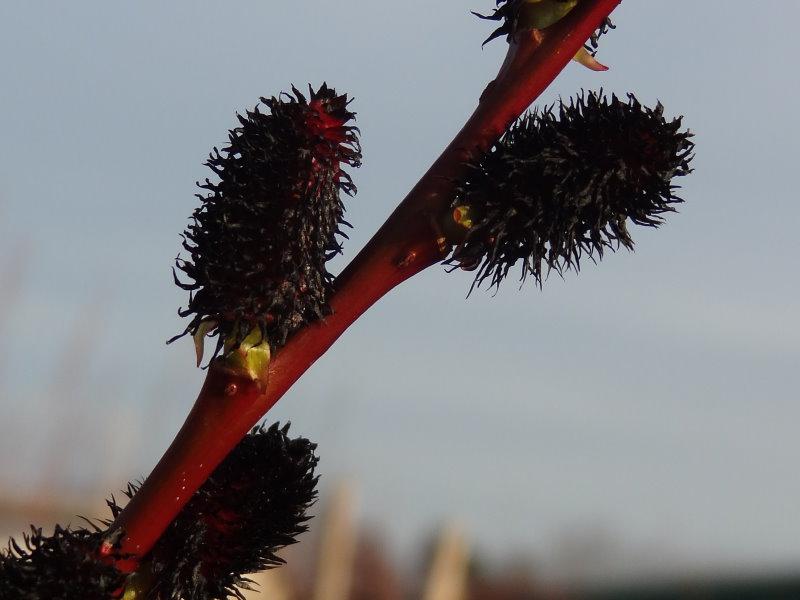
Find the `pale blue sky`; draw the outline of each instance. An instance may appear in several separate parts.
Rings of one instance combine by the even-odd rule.
[[[783,0],[756,14],[736,9],[746,3],[626,0],[614,14],[618,29],[603,38],[599,58],[612,69],[600,75],[571,64],[542,99],[545,103],[583,88],[636,93],[645,104],[660,101],[696,133],[695,173],[683,181],[686,205],[659,231],[636,231],[637,252],[609,256],[599,265],[519,291],[511,280],[495,295],[480,292],[465,300],[471,276],[435,267],[391,293],[354,326],[268,416],[292,420],[296,431],[320,442],[322,480],[327,484],[347,475],[359,482],[364,519],[381,522],[402,552],[445,518],[456,515],[479,545],[497,556],[521,548],[546,561],[566,530],[603,527],[629,548],[659,548],[672,560],[778,566],[800,560],[799,402],[800,336],[798,256],[797,146],[800,135],[795,37],[800,4]],[[259,96],[323,80],[354,96],[365,156],[347,218],[355,227],[344,253],[351,258],[460,127],[505,53],[501,39],[480,49],[492,25],[469,16],[469,9],[489,11],[494,2],[265,2],[3,3],[0,7],[0,278],[21,255],[27,261],[17,297],[0,318],[0,445],[3,480],[33,486],[62,424],[70,422],[77,439],[64,480],[88,480],[107,473],[95,464],[108,436],[127,439],[133,458],[120,461],[119,483],[148,471],[173,436],[202,381],[187,340],[166,348],[164,340],[184,328],[175,311],[187,298],[171,282],[170,268],[194,202],[194,182],[208,175],[202,163],[211,146],[222,144],[237,112],[253,106]],[[53,404],[65,354],[86,377]],[[95,345],[87,358],[66,348],[95,336]],[[83,425],[67,416],[71,401],[87,412]]]

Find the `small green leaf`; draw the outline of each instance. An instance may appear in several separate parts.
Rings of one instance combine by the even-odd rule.
[[[226,356],[222,359],[226,367],[242,372],[251,379],[266,384],[271,355],[270,344],[257,326],[240,342],[238,346],[228,354],[226,349]],[[232,347],[236,341],[229,338],[225,345]]]
[[[578,0],[524,0],[520,6],[517,21],[517,30],[528,29],[543,29],[559,21],[577,5]]]

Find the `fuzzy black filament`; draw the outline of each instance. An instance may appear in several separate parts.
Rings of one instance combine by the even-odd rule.
[[[341,250],[344,207],[339,193],[354,194],[356,189],[342,165],[359,166],[361,157],[358,130],[348,124],[355,116],[347,108],[349,99],[323,84],[317,91],[311,89],[308,99],[293,87],[293,93],[260,100],[268,111],[262,112],[258,107],[238,117],[240,126],[230,131],[227,147],[212,152],[206,163],[219,180],[197,184],[208,192],[197,196],[203,204],[195,210],[184,236],[183,247],[190,257],[177,259],[177,267],[190,281],[176,281],[181,288],[191,291],[189,305],[179,313],[192,318],[183,335],[209,332],[218,335],[215,356],[226,342],[231,350],[256,328],[274,348],[283,345],[290,334],[306,323],[322,318],[329,312],[327,301],[332,285],[332,276],[326,269],[326,261]]]
[[[148,556],[155,584],[148,597],[157,600],[221,600],[231,597],[243,598],[239,589],[248,589],[249,580],[244,576],[284,563],[275,553],[281,548],[295,542],[297,536],[307,530],[307,511],[316,499],[316,445],[303,438],[289,439],[288,427],[276,424],[269,428],[257,427],[234,449],[196,493],[163,535]],[[120,509],[112,506],[116,514]]]
[[[125,575],[116,570],[114,566],[98,560],[98,552],[102,539],[102,533],[81,528],[77,529],[64,528],[57,525],[52,536],[44,535],[40,528],[31,528],[31,534],[23,536],[21,543],[11,539],[6,550],[0,551],[0,600],[107,600],[123,586]]]
[[[652,109],[643,106],[630,94],[626,101],[590,91],[569,102],[523,116],[489,152],[469,167],[468,175],[459,184],[452,206],[469,214],[465,235],[446,264],[477,270],[473,287],[487,280],[497,287],[516,263],[521,262],[521,281],[531,274],[540,285],[549,270],[579,269],[581,256],[601,258],[605,249],[634,246],[626,222],[655,227],[663,222],[663,213],[674,212],[674,205],[683,201],[675,195],[674,178],[688,174],[694,146],[687,131],[681,131],[681,118],[666,120],[660,103]]]

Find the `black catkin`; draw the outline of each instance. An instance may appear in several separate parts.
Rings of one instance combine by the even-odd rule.
[[[285,562],[275,554],[280,548],[296,542],[297,536],[307,530],[307,511],[316,499],[316,445],[303,438],[288,438],[289,425],[260,426],[252,430],[217,468],[167,529],[148,556],[154,584],[148,597],[154,600],[222,600],[230,597],[243,598],[240,589],[250,589],[250,582],[245,575],[280,565]],[[112,502],[112,511],[116,514],[121,509]],[[131,485],[127,495],[132,496],[137,490]]]
[[[101,530],[91,531],[83,528],[71,529],[56,525],[52,536],[44,535],[42,529],[31,527],[31,534],[24,535],[20,543],[11,538],[6,549],[0,551],[0,600],[109,600],[124,584],[125,576],[113,566],[98,559],[102,536]]]
[[[468,174],[458,183],[452,208],[469,213],[465,234],[446,264],[477,270],[473,287],[487,281],[497,287],[514,265],[521,261],[521,281],[531,274],[539,285],[550,270],[579,269],[582,255],[600,259],[605,250],[634,247],[626,222],[657,228],[663,221],[663,214],[675,211],[674,205],[681,202],[672,180],[692,172],[689,165],[693,155],[692,133],[681,131],[681,118],[666,120],[660,102],[652,109],[643,106],[631,94],[626,101],[590,91],[569,102],[524,115],[489,152],[468,167]]]
[[[499,27],[493,31],[483,44],[487,43],[501,36],[512,37],[520,28],[520,14],[526,4],[525,0],[497,0],[496,4],[499,8],[494,9],[491,15],[484,15],[473,11],[473,14],[483,19],[501,22]],[[610,30],[616,28],[607,16],[591,36],[584,47],[594,56],[597,50],[599,38]],[[555,0],[556,2],[567,3],[572,0]]]
[[[214,149],[205,163],[219,179],[197,184],[208,193],[197,195],[202,204],[194,212],[183,237],[188,258],[177,258],[176,267],[188,281],[175,280],[180,287],[191,292],[188,307],[178,313],[192,319],[183,334],[209,333],[218,337],[215,352],[234,349],[255,329],[260,330],[262,339],[279,348],[296,329],[329,313],[328,301],[333,279],[325,262],[341,251],[342,227],[347,226],[340,191],[352,196],[357,189],[342,165],[360,166],[361,155],[357,129],[348,124],[355,116],[348,109],[349,99],[324,84],[316,92],[311,87],[308,99],[294,87],[291,93],[261,100],[266,112],[257,107],[239,118],[239,126],[229,132],[228,145],[221,150]]]

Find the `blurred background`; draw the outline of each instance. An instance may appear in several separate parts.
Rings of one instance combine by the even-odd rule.
[[[799,386],[800,378],[797,163],[800,120],[794,25],[800,17],[800,3],[665,2],[624,2],[612,15],[618,29],[603,37],[598,58],[612,69],[599,74],[571,63],[538,103],[543,105],[587,89],[636,94],[646,105],[660,102],[696,134],[695,173],[681,181],[686,204],[659,231],[636,231],[637,248],[546,282],[542,290],[508,281],[497,293],[481,290],[465,299],[472,275],[435,267],[402,285],[362,317],[266,417],[292,423],[293,432],[319,442],[321,483],[320,514],[271,589],[276,598],[529,598],[577,590],[630,589],[700,582],[785,582],[800,574]],[[88,1],[79,3],[1,3],[0,12],[0,535],[19,535],[31,522],[44,525],[76,515],[105,516],[103,498],[148,473],[178,430],[202,382],[189,338],[167,347],[164,341],[186,327],[175,312],[188,301],[170,272],[195,201],[195,182],[211,174],[202,164],[211,147],[224,144],[237,112],[253,107],[259,97],[324,81],[354,96],[365,156],[347,218],[354,226],[338,268],[355,254],[463,124],[506,52],[502,39],[480,48],[493,27],[468,13],[493,9],[490,0],[386,3],[361,0],[303,3],[150,1],[124,4]],[[338,552],[326,551],[326,535],[337,539]]]

